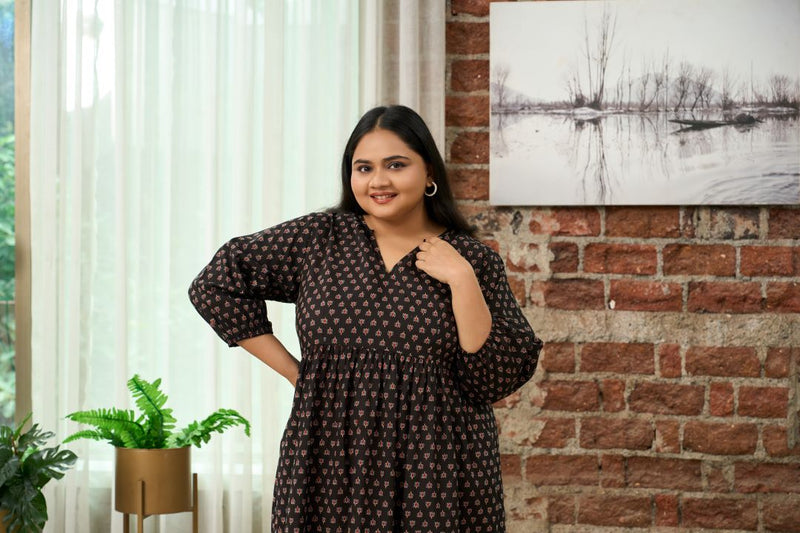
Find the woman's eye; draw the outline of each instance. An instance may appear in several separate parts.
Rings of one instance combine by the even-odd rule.
[[[405,165],[403,163],[395,161],[396,162],[393,162],[389,163],[388,168],[392,169],[396,169],[403,168]]]
[[[356,167],[356,171],[360,173],[365,173],[370,171],[371,169],[370,167],[365,165],[361,165],[361,166]]]

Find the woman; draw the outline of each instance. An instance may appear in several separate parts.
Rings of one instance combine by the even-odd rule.
[[[342,197],[338,207],[328,212],[310,214],[226,243],[191,285],[190,297],[199,312],[230,346],[240,345],[296,385],[292,413],[283,436],[274,495],[272,531],[435,531],[504,531],[504,511],[496,426],[491,403],[515,391],[533,375],[542,343],[531,330],[509,289],[502,260],[493,250],[472,237],[468,226],[456,209],[441,156],[423,119],[406,106],[374,108],[362,117],[348,141],[342,161]],[[273,335],[263,300],[296,302],[296,323],[303,357],[298,362]]]

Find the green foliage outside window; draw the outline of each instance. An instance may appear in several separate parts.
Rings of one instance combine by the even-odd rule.
[[[15,155],[14,130],[14,0],[0,0],[0,424],[9,424],[14,415],[15,395],[14,342],[15,336],[14,312],[15,284],[15,174],[14,161]]]

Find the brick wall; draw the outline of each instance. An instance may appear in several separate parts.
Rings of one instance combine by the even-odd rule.
[[[548,344],[533,382],[497,405],[509,532],[576,531],[679,530],[800,531],[800,442],[798,412],[800,405],[800,209],[782,207],[493,208],[488,205],[489,155],[489,4],[487,0],[449,0],[447,7],[447,161],[460,203],[485,240],[505,257],[511,285],[533,327]]]

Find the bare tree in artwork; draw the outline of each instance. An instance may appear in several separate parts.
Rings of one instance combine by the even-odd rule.
[[[769,79],[769,89],[771,102],[775,104],[788,107],[790,104],[790,93],[791,81],[787,75],[771,75]]]
[[[676,80],[676,97],[674,111],[676,111],[683,106],[689,93],[689,90],[691,86],[694,69],[690,63],[684,61],[680,63]]]
[[[730,68],[726,67],[722,71],[720,87],[720,92],[721,106],[723,111],[727,111],[733,108],[734,104],[733,96],[736,83],[734,75],[731,72]]]
[[[692,86],[692,90],[694,98],[690,111],[694,111],[698,103],[707,105],[711,89],[711,83],[713,79],[713,72],[708,67],[701,67],[697,73]]]
[[[504,109],[507,105],[506,100],[506,85],[508,77],[510,73],[510,69],[508,65],[504,63],[501,63],[494,66],[492,73],[492,87],[495,92],[493,106],[500,110]]]
[[[595,43],[592,45],[587,21],[585,19],[584,30],[584,56],[586,63],[590,99],[587,106],[597,109],[602,109],[604,102],[604,97],[607,69],[612,50],[617,18],[609,12],[606,5],[600,21]]]

